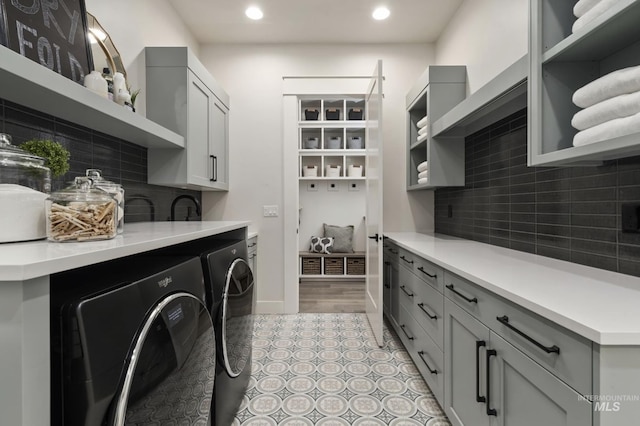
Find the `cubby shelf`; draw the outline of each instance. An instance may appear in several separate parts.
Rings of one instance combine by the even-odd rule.
[[[573,34],[572,26],[576,19],[573,15],[574,2],[558,2],[554,0],[531,0],[530,5],[530,54],[528,116],[529,145],[528,162],[530,166],[574,166],[588,164],[598,164],[603,161],[629,156],[640,155],[640,132],[578,147],[573,146],[573,138],[578,131],[571,126],[572,116],[581,109],[572,103],[573,92],[594,80],[613,71],[640,64],[640,0],[621,0]]]
[[[0,98],[106,134],[148,148],[184,148],[185,142],[183,137],[148,119],[94,93],[77,83],[5,47],[0,45]]]
[[[300,252],[299,275],[301,279],[326,279],[345,278],[362,279],[366,277],[365,272],[365,252],[343,253],[336,253],[328,254],[308,252]],[[327,261],[333,261],[335,265],[328,266]],[[342,271],[338,273],[340,266]]]

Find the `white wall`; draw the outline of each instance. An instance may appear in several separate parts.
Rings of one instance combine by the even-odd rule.
[[[262,218],[262,206],[273,204],[283,207],[283,115],[282,76],[324,76],[371,75],[377,59],[382,59],[385,78],[384,120],[385,230],[433,230],[433,206],[431,193],[409,194],[405,191],[405,96],[413,83],[434,59],[433,46],[424,44],[402,45],[202,45],[200,51],[200,59],[231,96],[230,130],[230,189],[228,193],[203,193],[203,212],[205,220],[236,219],[250,220],[259,234],[259,275],[258,296],[259,302],[275,305],[284,300],[283,287],[283,217]]]
[[[140,96],[136,102],[136,109],[138,113],[145,115],[145,103],[144,80],[145,66],[143,50],[147,46],[189,46],[197,54],[199,50],[199,45],[189,30],[177,15],[172,5],[166,0],[85,0],[87,12],[91,13],[108,32],[121,55],[131,87],[142,89]]]
[[[468,76],[468,93],[473,93],[514,62],[527,53],[528,49],[528,0],[465,0],[436,43],[436,64],[466,65]]]

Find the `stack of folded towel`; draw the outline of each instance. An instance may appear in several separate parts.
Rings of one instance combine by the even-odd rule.
[[[575,92],[572,98],[574,104],[579,107],[584,108],[575,114],[571,122],[572,126],[580,131],[574,136],[573,145],[579,146],[640,132],[640,66],[634,66],[615,71],[603,76],[579,89]]]
[[[419,120],[417,124],[418,130],[417,142],[421,142],[425,140],[428,136],[428,126],[427,128],[428,120],[428,116],[424,116],[421,120]]]
[[[428,161],[424,161],[417,166],[418,175],[418,179],[417,183],[419,184],[423,184],[428,182]]]
[[[579,31],[587,24],[595,19],[621,0],[579,0],[575,5],[573,9],[574,15],[578,18],[574,23],[572,27],[572,32],[574,33]]]

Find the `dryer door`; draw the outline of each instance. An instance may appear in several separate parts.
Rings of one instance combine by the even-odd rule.
[[[214,385],[216,360],[214,330],[211,318],[206,307],[199,299],[188,293],[175,293],[161,300],[147,316],[133,343],[126,361],[126,368],[110,411],[109,424],[114,426],[172,424],[208,424]]]
[[[239,258],[233,261],[226,275],[222,306],[222,353],[226,370],[231,377],[237,377],[251,360],[251,344],[253,336],[254,315],[254,281],[252,272],[248,264],[244,259]]]

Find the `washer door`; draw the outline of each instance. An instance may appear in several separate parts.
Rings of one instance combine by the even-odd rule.
[[[251,358],[251,344],[253,336],[254,315],[254,281],[252,272],[248,264],[244,259],[239,258],[233,261],[226,274],[222,306],[222,353],[225,367],[228,374],[232,377],[237,377],[244,369]]]
[[[196,297],[187,293],[177,293],[162,299],[147,316],[134,341],[126,361],[125,372],[110,411],[109,424],[115,426],[136,425],[181,424],[208,424],[214,385],[216,361],[214,328],[206,306]]]

